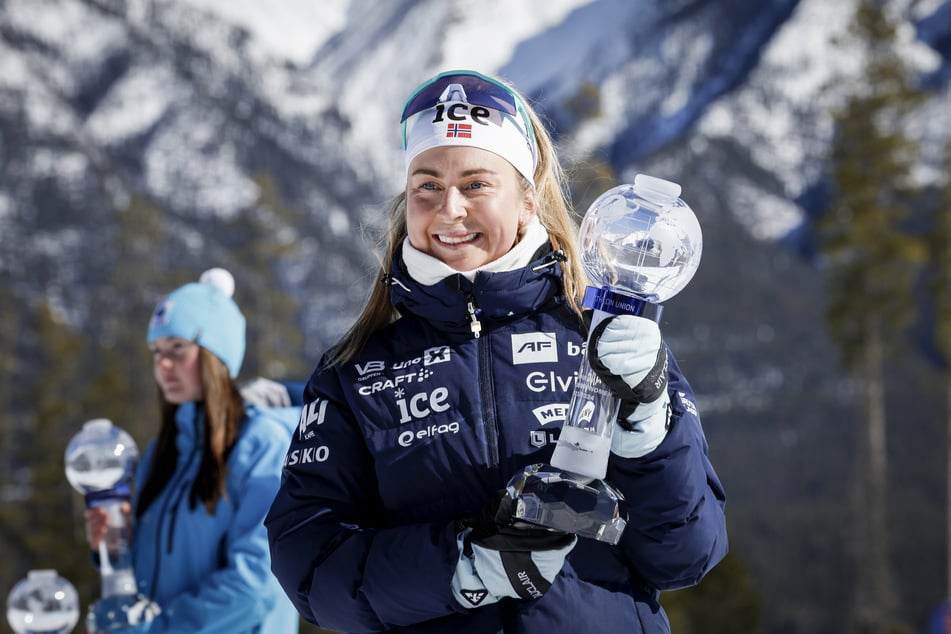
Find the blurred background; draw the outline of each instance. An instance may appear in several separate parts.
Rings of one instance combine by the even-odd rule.
[[[675,633],[941,633],[948,594],[948,441],[951,422],[951,0],[665,0],[484,0],[0,0],[0,597],[31,569],[53,568],[76,585],[85,606],[100,593],[81,527],[82,500],[64,479],[63,450],[85,420],[104,416],[132,433],[142,449],[158,428],[156,394],[144,332],[160,296],[215,265],[236,276],[235,298],[249,319],[249,344],[241,379],[307,380],[320,354],[350,325],[377,274],[375,240],[385,224],[386,202],[403,187],[398,118],[405,98],[418,83],[444,69],[468,67],[510,79],[542,112],[571,176],[571,195],[579,217],[599,193],[642,172],[679,183],[704,232],[701,268],[687,289],[668,302],[661,329],[697,394],[713,462],[726,487],[731,554],[696,588],[662,594]]]

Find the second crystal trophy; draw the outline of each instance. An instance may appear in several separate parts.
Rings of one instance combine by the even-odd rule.
[[[79,601],[77,592],[73,584],[61,576],[53,569],[29,570],[27,577],[18,582],[9,593],[7,601],[7,620],[12,630],[18,634],[67,634],[72,631],[79,619]]]
[[[605,192],[592,203],[583,219],[579,237],[584,267],[593,285],[587,289],[583,304],[593,310],[591,330],[602,320],[612,315],[631,314],[659,320],[663,303],[684,288],[698,268],[702,249],[702,233],[694,212],[679,197],[682,188],[674,182],[639,174],[632,184],[620,185]],[[604,480],[620,401],[590,366],[587,355],[582,355],[582,362],[576,378],[567,417],[549,465],[531,465],[508,482],[505,509],[515,519],[615,544],[619,541],[627,523],[623,495]]]
[[[128,433],[112,424],[108,419],[100,418],[86,422],[81,430],[70,440],[65,453],[65,469],[67,478],[72,487],[84,496],[87,508],[102,508],[108,520],[106,535],[98,544],[99,569],[101,578],[101,598],[90,607],[86,622],[86,631],[90,634],[99,634],[151,621],[158,612],[157,606],[139,593],[133,570],[129,545],[131,527],[121,507],[131,499],[131,485],[139,456],[136,444]]]

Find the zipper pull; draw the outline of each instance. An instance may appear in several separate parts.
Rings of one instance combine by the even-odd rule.
[[[467,308],[471,322],[470,325],[470,329],[474,337],[479,339],[482,327],[481,323],[478,319],[478,315],[481,313],[481,309],[476,308],[472,297],[470,294],[467,300]]]

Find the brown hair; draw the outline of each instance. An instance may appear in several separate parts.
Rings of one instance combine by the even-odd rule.
[[[199,359],[204,398],[202,402],[204,413],[202,417],[204,424],[199,472],[192,485],[189,498],[190,507],[194,509],[200,499],[204,504],[209,514],[213,514],[217,502],[226,492],[227,459],[236,441],[240,425],[244,417],[244,401],[227,368],[218,357],[199,345]],[[137,515],[141,516],[168,483],[174,473],[179,457],[175,439],[177,433],[175,419],[178,406],[167,402],[159,389],[161,424],[152,458],[149,472],[138,497]]]
[[[565,174],[556,154],[552,140],[537,114],[525,98],[520,95],[533,128],[538,148],[538,163],[535,170],[535,212],[540,222],[546,229],[553,248],[563,252],[568,259],[562,263],[564,293],[568,303],[576,313],[581,314],[581,304],[587,280],[581,261],[577,238],[577,225],[573,219]],[[375,283],[359,316],[327,357],[326,365],[331,366],[346,362],[360,352],[373,333],[397,319],[398,315],[390,300],[390,288],[382,283]],[[390,203],[388,229],[376,245],[382,252],[382,275],[390,275],[394,255],[407,234],[405,200],[405,190]],[[522,178],[523,192],[531,185]],[[510,86],[513,93],[519,93]]]

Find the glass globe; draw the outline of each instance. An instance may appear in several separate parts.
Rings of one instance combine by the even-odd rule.
[[[81,430],[70,441],[65,452],[65,465],[66,477],[73,488],[83,494],[105,491],[130,480],[133,476],[139,457],[137,446],[130,435],[107,419],[101,418],[87,421]]]
[[[27,577],[16,584],[11,591],[7,600],[7,617],[10,627],[18,634],[37,632],[50,633],[63,633],[70,632],[79,620],[80,611],[77,591],[69,581],[58,575],[55,570],[29,570]]]
[[[663,302],[677,294],[691,279],[699,266],[702,248],[702,235],[699,223],[691,208],[679,197],[681,189],[676,183],[638,173],[633,184],[624,184],[606,191],[591,204],[583,219],[579,236],[584,268],[594,284],[623,292],[653,303]]]

